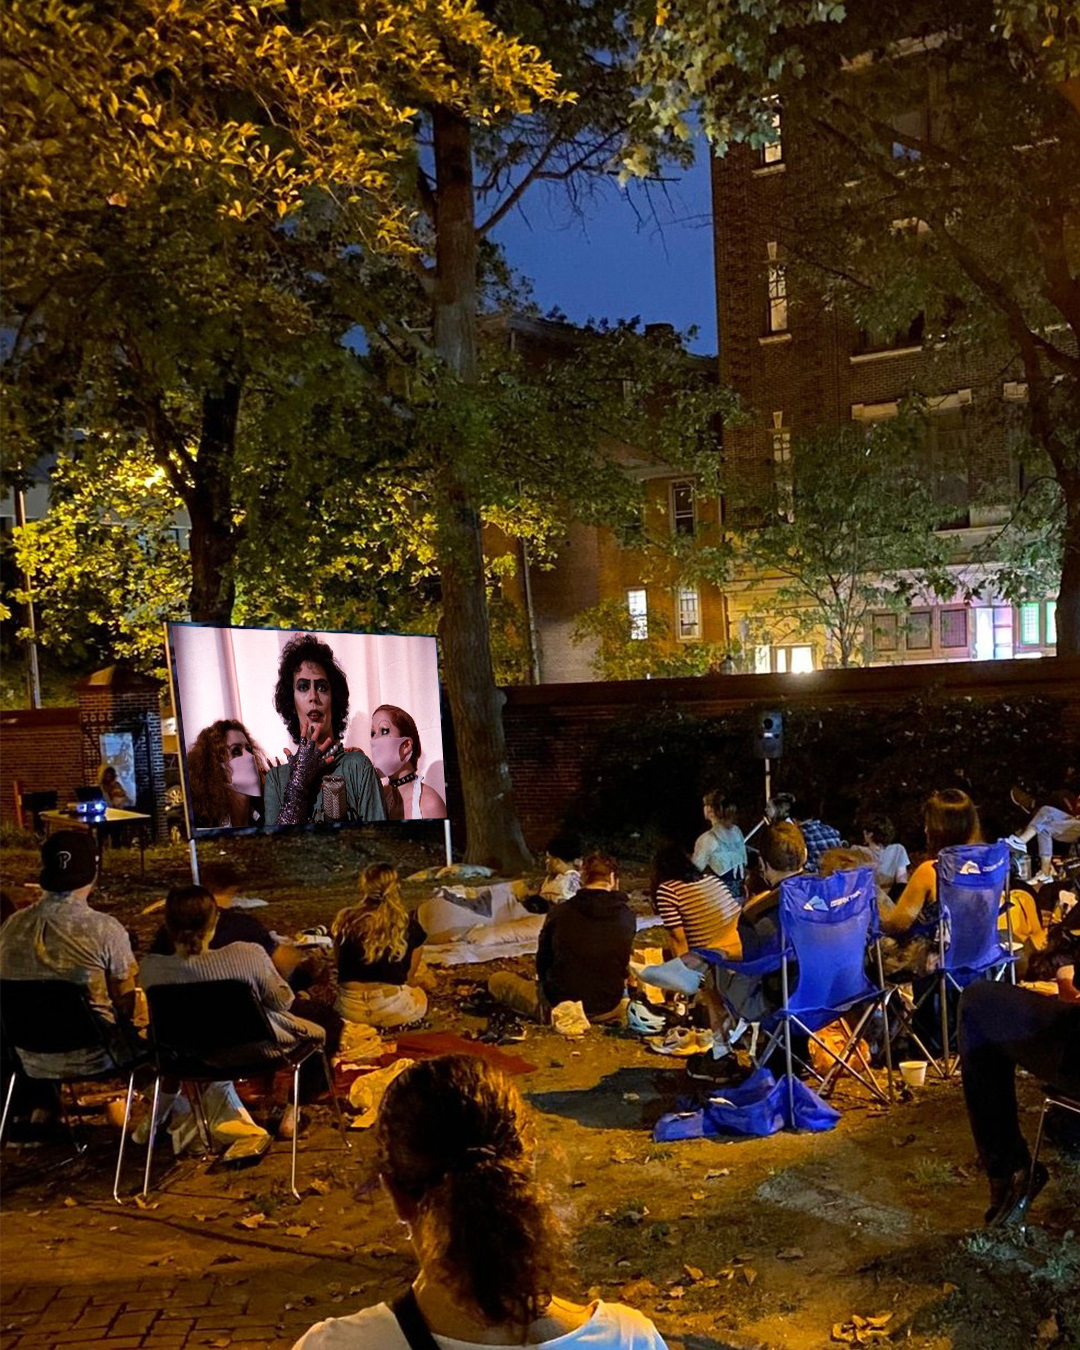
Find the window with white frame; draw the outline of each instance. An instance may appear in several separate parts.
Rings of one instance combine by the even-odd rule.
[[[769,242],[767,246],[768,257],[767,274],[767,332],[772,335],[786,332],[788,328],[788,299],[786,270],[778,255],[778,245],[774,242]]]
[[[648,623],[647,592],[645,588],[631,588],[626,591],[627,609],[630,621],[630,640],[646,640],[649,636]]]
[[[695,641],[701,638],[700,598],[697,586],[682,586],[677,589],[676,601],[677,615],[677,636],[680,641]]]
[[[791,645],[772,648],[773,667],[774,673],[810,673],[814,670],[812,646],[808,645]]]
[[[691,536],[695,533],[696,523],[696,512],[694,486],[691,481],[678,481],[670,485],[670,515],[672,532],[677,535]]]

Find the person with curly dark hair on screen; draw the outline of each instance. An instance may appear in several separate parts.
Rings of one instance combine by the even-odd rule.
[[[354,821],[381,821],[387,818],[378,775],[364,752],[343,747],[342,741],[349,715],[349,686],[344,672],[336,662],[332,648],[311,633],[294,635],[282,650],[273,702],[298,750],[286,753],[288,763],[271,767],[264,782],[267,825],[294,825],[325,820],[322,788],[327,778],[343,779],[346,803],[345,818]]]
[[[267,772],[267,757],[240,721],[220,719],[202,730],[187,753],[187,775],[195,828],[242,828],[264,824],[263,782]]]
[[[566,1265],[554,1218],[535,1175],[535,1147],[531,1123],[520,1093],[509,1079],[478,1057],[455,1055],[421,1061],[402,1071],[386,1090],[375,1128],[380,1177],[400,1222],[407,1226],[420,1271],[403,1297],[314,1325],[293,1350],[407,1350],[411,1347],[525,1346],[571,1350],[665,1350],[665,1343],[648,1317],[624,1305],[597,1300],[583,1304],[555,1292]]]

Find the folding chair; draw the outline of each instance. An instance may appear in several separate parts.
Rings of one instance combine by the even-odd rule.
[[[87,1145],[79,1141],[65,1105],[63,1088],[67,1086],[74,1103],[74,1094],[70,1086],[73,1082],[127,1080],[124,1123],[121,1131],[113,1189],[114,1199],[120,1204],[119,1185],[132,1102],[136,1070],[148,1061],[148,1054],[125,1042],[123,1028],[105,1023],[95,1014],[87,987],[65,980],[7,980],[0,981],[0,1013],[5,1047],[17,1066],[7,1085],[0,1125],[0,1142],[6,1126],[18,1076],[57,1085],[61,1112],[77,1154],[85,1152]],[[82,1072],[56,1077],[29,1071],[20,1054],[71,1054],[79,1051],[102,1050],[114,1061],[119,1049],[124,1049],[123,1061],[98,1072]]]
[[[818,1081],[822,1094],[826,1096],[841,1074],[848,1073],[881,1102],[892,1101],[892,1065],[888,1034],[885,1038],[887,1091],[881,1090],[859,1044],[862,1031],[877,1007],[884,1013],[890,994],[882,987],[878,914],[873,868],[865,867],[826,877],[800,876],[785,879],[780,886],[779,913],[783,955],[781,966],[782,1007],[761,1021],[765,1042],[756,1059],[764,1064],[782,1037],[784,1043],[791,1118],[794,1114],[792,1029],[809,1037],[833,1062],[825,1073],[818,1072],[810,1062],[803,1065]],[[832,1049],[816,1033],[860,1006],[863,1010],[839,1050]],[[867,951],[874,946],[878,970],[877,985],[867,977],[865,967]],[[794,990],[790,986],[789,962],[797,962],[798,975]]]
[[[1044,1099],[1031,1161],[1028,1200],[1029,1206],[1032,1197],[1030,1192],[1035,1182],[1036,1165],[1038,1161],[1044,1135],[1045,1120],[1049,1111],[1055,1107],[1080,1116],[1080,1096],[1046,1085],[1044,1089]]]
[[[148,1195],[162,1077],[176,1078],[193,1085],[198,1122],[208,1149],[211,1138],[201,1096],[201,1085],[218,1080],[242,1081],[284,1068],[293,1072],[293,1103],[299,1106],[299,1075],[301,1066],[311,1055],[320,1054],[343,1143],[350,1148],[342,1113],[333,1085],[333,1077],[322,1039],[308,1038],[291,1045],[280,1045],[255,990],[243,980],[219,980],[177,985],[162,985],[146,989],[155,1075],[147,1154],[142,1195]],[[300,1199],[296,1184],[298,1128],[293,1132],[290,1183],[293,1196]]]
[[[938,945],[936,977],[918,998],[907,1000],[901,994],[899,1022],[892,1038],[905,1031],[944,1080],[955,1074],[960,1059],[950,1051],[955,1035],[950,1030],[949,1003],[951,991],[959,992],[980,977],[1002,978],[1007,969],[1014,984],[1016,955],[1012,950],[1012,929],[1008,902],[1009,850],[1005,840],[990,844],[971,844],[942,848],[937,861]],[[914,1026],[917,1013],[935,992],[940,1002],[941,1048],[940,1060],[926,1045]],[[1006,917],[1006,943],[1002,943],[998,922],[1003,911]]]

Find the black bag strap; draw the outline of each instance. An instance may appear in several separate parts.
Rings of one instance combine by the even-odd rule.
[[[420,1310],[412,1286],[405,1293],[391,1304],[391,1309],[411,1350],[440,1350]]]

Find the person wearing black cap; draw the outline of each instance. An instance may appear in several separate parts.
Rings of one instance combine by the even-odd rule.
[[[88,831],[64,830],[49,837],[42,846],[41,899],[14,914],[0,928],[0,978],[7,980],[67,980],[87,987],[95,1014],[105,1023],[118,1029],[115,1052],[98,1049],[61,1054],[19,1054],[29,1076],[68,1077],[108,1070],[123,1059],[123,1042],[119,1027],[133,1012],[137,969],[127,932],[116,919],[91,908],[88,902],[96,880],[97,862],[93,841]]]

